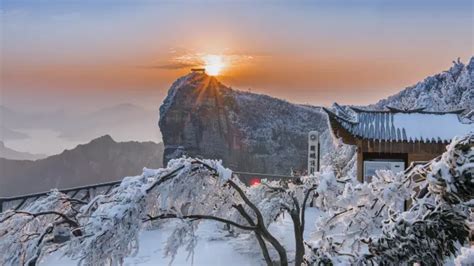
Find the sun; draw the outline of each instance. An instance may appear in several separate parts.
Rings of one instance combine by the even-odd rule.
[[[222,70],[225,66],[225,64],[222,56],[218,55],[207,55],[203,57],[204,64],[204,68],[205,68],[207,74],[211,76],[216,76],[220,74]]]

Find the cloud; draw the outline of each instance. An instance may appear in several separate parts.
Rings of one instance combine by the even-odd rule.
[[[141,66],[141,68],[154,69],[176,70],[181,69],[195,67],[199,65],[194,63],[176,62],[170,62],[170,63],[159,65],[153,65],[145,66]]]
[[[0,126],[0,139],[1,141],[6,140],[19,140],[28,139],[30,136],[24,133],[12,130],[3,126]]]
[[[215,54],[206,53],[179,47],[169,48],[169,59],[159,64],[154,64],[139,66],[140,68],[149,69],[177,70],[197,67],[202,67],[205,63],[205,57],[211,55],[218,55],[222,57],[224,62],[228,65],[236,65],[249,63],[259,57],[265,57],[270,55],[266,53],[249,53],[238,51],[231,51],[227,49],[221,53],[213,53]]]

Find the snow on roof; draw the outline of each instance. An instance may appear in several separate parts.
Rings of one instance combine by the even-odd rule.
[[[474,132],[474,124],[463,123],[459,116],[462,110],[447,112],[426,112],[420,109],[414,110],[401,110],[390,108],[386,111],[366,110],[352,107],[350,108],[355,114],[355,116],[341,114],[339,109],[337,113],[325,108],[324,109],[332,119],[336,120],[341,126],[357,137],[364,139],[368,139],[388,141],[429,142],[450,142],[453,137],[464,135],[470,132]]]

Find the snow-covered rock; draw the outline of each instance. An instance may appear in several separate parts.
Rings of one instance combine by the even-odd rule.
[[[224,164],[236,171],[245,171],[281,174],[288,174],[291,170],[306,170],[307,157],[307,132],[314,130],[322,132],[322,155],[334,150],[327,122],[326,115],[322,113],[319,107],[293,104],[286,101],[263,95],[234,90],[220,83],[216,78],[197,73],[192,73],[178,79],[171,87],[160,109],[160,128],[165,146],[164,162],[184,155],[223,159]],[[404,109],[411,109],[424,106],[426,111],[449,111],[463,108],[467,109],[465,113],[466,119],[474,119],[474,56],[467,65],[457,60],[449,70],[427,78],[423,81],[381,101],[368,108],[383,109],[386,105]],[[335,112],[346,107],[335,105]]]
[[[465,109],[470,110],[474,109],[474,57],[471,58],[468,64],[463,64],[459,59],[453,62],[454,65],[448,70],[427,78],[413,86],[408,87],[402,91],[394,95],[380,101],[371,107],[382,109],[387,105],[404,109],[409,109],[425,107],[425,110],[434,111],[448,111],[458,109]]]
[[[185,154],[193,157],[198,156],[222,159],[224,164],[237,171],[246,171],[279,174],[289,174],[291,170],[305,170],[307,159],[307,135],[309,131],[316,130],[325,134],[323,149],[330,147],[325,114],[320,112],[320,108],[293,104],[286,101],[263,95],[234,90],[222,84],[214,77],[196,73],[192,73],[177,80],[171,87],[165,100],[160,108],[160,119],[159,124],[165,146],[164,161],[179,157]]]

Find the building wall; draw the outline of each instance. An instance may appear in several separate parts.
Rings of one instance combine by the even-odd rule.
[[[393,142],[375,141],[361,140],[356,140],[357,146],[357,170],[358,180],[362,182],[363,180],[363,169],[364,153],[371,153],[371,159],[375,155],[380,154],[380,158],[387,158],[387,154],[400,155],[399,158],[407,158],[407,167],[413,162],[424,161],[428,161],[435,158],[443,153],[446,149],[447,143],[436,143],[408,142]],[[405,153],[407,157],[404,156]]]

